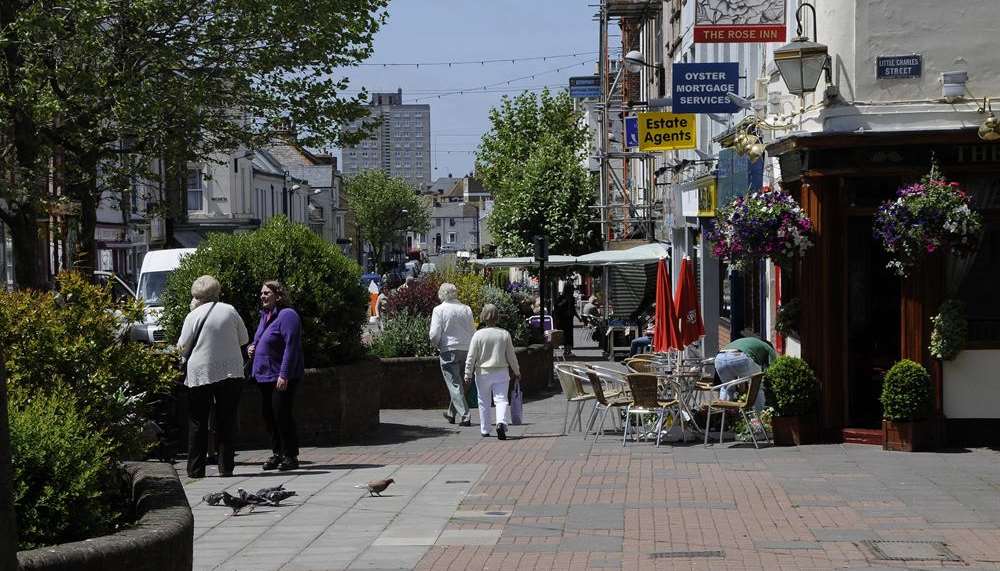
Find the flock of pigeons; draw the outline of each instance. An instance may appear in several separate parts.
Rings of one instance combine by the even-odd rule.
[[[254,508],[259,505],[264,505],[276,507],[280,506],[281,502],[293,496],[297,495],[295,491],[285,489],[283,485],[273,487],[263,488],[253,493],[239,487],[235,496],[226,491],[215,492],[204,495],[203,499],[208,505],[215,506],[223,505],[232,509],[232,515],[236,515],[243,509],[249,507],[249,512],[253,512]],[[378,496],[394,482],[392,478],[383,480],[374,480],[362,485],[357,485],[354,487],[368,490],[370,496]]]
[[[248,506],[251,513],[257,505],[280,506],[281,502],[288,498],[296,495],[296,491],[286,490],[283,485],[265,488],[251,493],[242,488],[237,488],[237,495],[233,495],[226,491],[210,493],[202,498],[208,505],[215,506],[223,505],[232,509],[234,516]]]

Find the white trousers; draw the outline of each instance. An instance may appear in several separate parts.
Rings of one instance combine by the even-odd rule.
[[[493,423],[490,404],[491,398],[496,407],[497,423],[508,424],[508,399],[507,395],[510,380],[508,370],[501,370],[485,372],[476,375],[476,383],[478,394],[478,404],[480,420],[481,434],[488,434]]]

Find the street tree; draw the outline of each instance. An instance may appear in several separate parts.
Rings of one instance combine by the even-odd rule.
[[[430,227],[429,206],[426,200],[405,180],[390,176],[379,170],[363,171],[349,179],[344,189],[347,199],[365,239],[369,242],[374,259],[380,266],[380,270],[385,270],[387,265],[383,258],[385,247],[401,240],[404,232],[427,232]]]
[[[582,165],[589,140],[588,131],[567,92],[553,94],[546,89],[539,95],[527,91],[513,98],[504,98],[500,106],[490,111],[491,129],[483,137],[476,158],[476,174],[493,194],[496,203],[487,224],[501,255],[530,255],[534,235],[546,235],[551,253],[574,255],[590,251],[599,243],[599,233],[591,222],[596,215],[590,207],[596,203],[596,181]]]
[[[335,71],[369,57],[374,35],[386,18],[387,0],[293,0],[278,2],[198,0],[165,3],[160,0],[13,0],[0,3],[0,140],[0,218],[12,228],[18,283],[28,287],[44,285],[43,249],[36,224],[52,210],[54,201],[78,201],[83,255],[93,258],[97,203],[107,191],[122,193],[124,184],[138,169],[162,185],[169,231],[173,219],[184,214],[181,193],[187,162],[205,162],[242,147],[255,148],[266,145],[293,123],[307,147],[355,142],[364,132],[345,133],[340,126],[365,116],[365,92],[345,97],[348,81]],[[154,159],[162,159],[162,167],[150,168]]]

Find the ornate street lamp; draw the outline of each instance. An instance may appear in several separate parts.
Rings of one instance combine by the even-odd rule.
[[[802,9],[808,7],[813,13],[814,32],[813,37],[817,37],[815,8],[809,4],[803,4],[796,10],[797,30],[797,37],[787,44],[774,50],[774,59],[782,78],[791,94],[801,95],[815,91],[821,73],[826,72],[828,84],[830,81],[830,60],[827,46],[823,44],[812,41],[807,37],[802,35],[803,30],[801,16]]]

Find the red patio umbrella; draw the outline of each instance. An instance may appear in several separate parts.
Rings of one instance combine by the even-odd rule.
[[[680,321],[678,338],[681,349],[698,340],[704,333],[704,329],[695,282],[694,268],[690,258],[684,257],[681,262],[678,284],[674,299],[674,307]]]
[[[657,273],[656,304],[654,316],[654,327],[653,348],[654,352],[663,352],[672,348],[679,349],[683,348],[679,341],[677,326],[678,321],[671,295],[671,281],[666,268],[665,262],[662,257],[658,263]]]

